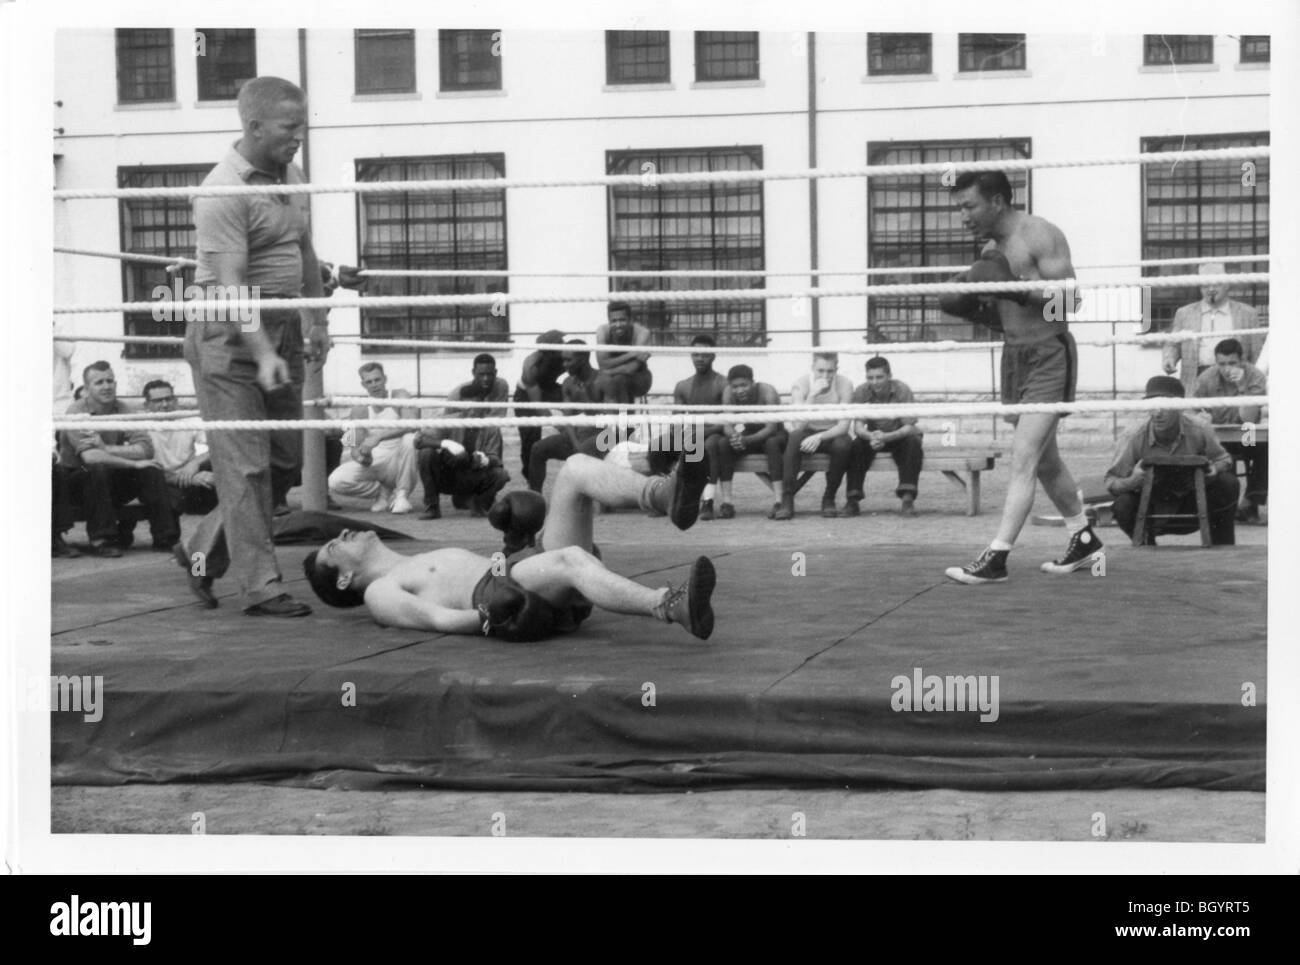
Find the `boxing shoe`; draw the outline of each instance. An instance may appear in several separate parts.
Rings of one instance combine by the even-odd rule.
[[[987,548],[973,561],[962,567],[950,567],[945,570],[945,575],[955,581],[970,585],[989,583],[1004,582],[1008,579],[1006,561],[1009,551]]]
[[[1040,567],[1042,572],[1060,575],[1067,574],[1091,565],[1104,555],[1102,542],[1093,531],[1090,525],[1071,535],[1065,554],[1056,560],[1042,563]]]
[[[674,588],[670,583],[664,598],[653,609],[659,619],[681,625],[698,638],[706,639],[711,635],[714,625],[714,614],[711,607],[711,596],[716,584],[716,572],[709,557],[700,556],[693,564],[687,579],[681,586]]]

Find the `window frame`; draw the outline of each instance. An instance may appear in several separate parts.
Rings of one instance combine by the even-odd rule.
[[[165,224],[163,230],[169,235],[174,231],[187,229],[194,236],[192,203],[190,198],[119,199],[118,207],[119,251],[181,257],[194,257],[194,245],[189,245],[183,250],[173,250],[169,243],[164,250],[154,247],[143,250],[133,244],[134,223],[131,214],[145,204],[162,211],[165,220],[168,212],[187,212],[189,221],[184,227]],[[170,289],[178,277],[182,288],[194,283],[195,267],[186,267],[174,276],[166,275],[164,266],[124,260],[121,264],[121,289],[124,303],[152,300],[154,286],[164,284]],[[142,186],[132,175],[195,175],[188,183],[199,184],[216,165],[206,164],[143,165],[119,166],[116,171],[118,187]],[[168,335],[185,336],[185,321],[155,321],[149,313],[122,312],[123,335]],[[179,359],[183,357],[182,345],[124,343],[123,358],[140,360]],[[156,279],[148,279],[149,274],[157,275]]]
[[[605,30],[606,69],[606,85],[612,87],[671,84],[671,33],[667,31],[625,31]],[[663,63],[663,76],[643,79],[616,78],[614,74],[615,52],[627,49],[618,46],[616,40],[618,36],[627,34],[662,35]]]
[[[501,30],[438,30],[439,67],[439,91],[445,93],[480,91],[499,91],[503,89],[503,67],[501,54],[491,54],[492,47],[500,42]],[[449,57],[449,50],[463,35],[480,34],[486,35],[489,62],[494,64],[494,78],[482,83],[448,84],[449,75],[453,73],[456,65],[452,62],[461,55],[452,50]],[[466,56],[473,60],[473,53],[467,52]]]
[[[993,73],[1027,70],[1027,34],[971,33],[958,33],[958,73]],[[1018,63],[1007,66],[964,66],[969,62],[983,64],[992,56],[1002,57],[1004,53],[1018,53]],[[986,46],[1002,45],[1009,44],[1005,50],[995,55],[986,55],[981,59],[977,59],[981,45]],[[1008,38],[1001,41],[989,39],[978,41],[974,38]],[[1009,38],[1020,38],[1013,43]]]
[[[959,234],[961,228],[939,233],[933,243],[927,243],[925,194],[930,175],[867,178],[866,243],[869,268],[929,266],[953,267],[954,274],[978,259],[982,244],[972,236]],[[868,296],[864,320],[866,335],[871,342],[952,340],[979,342],[1000,340],[1000,336],[975,322],[952,318],[940,313],[934,300],[919,296]],[[955,160],[951,152],[962,150],[974,153],[1000,148],[1008,149],[1011,158],[1033,158],[1033,138],[1027,137],[889,141],[867,142],[867,165],[894,163],[887,155],[901,151],[919,152],[921,163]],[[898,212],[915,211],[919,214],[921,238],[919,250],[906,251],[904,238],[892,243],[876,236],[872,226],[881,207],[875,192],[914,193],[920,185],[920,207],[897,205]],[[1023,176],[1023,199],[1018,209],[1032,214],[1032,168],[1021,172],[1008,172],[1015,190]],[[911,283],[927,279],[908,274],[876,276],[876,284]],[[945,264],[944,251],[958,252],[962,238],[969,238],[970,250]],[[897,249],[901,265],[882,264],[885,251]],[[881,318],[882,311],[892,308],[901,318]],[[927,152],[946,152],[946,157],[927,158]],[[929,280],[947,280],[938,274]],[[988,158],[991,164],[1004,158]],[[951,204],[941,208],[951,213]]]
[[[1271,35],[1241,35],[1239,42],[1239,63],[1246,64],[1271,64]],[[1263,48],[1263,57],[1254,54],[1248,55],[1248,47],[1262,44]]]
[[[369,338],[429,339],[443,341],[510,341],[509,304],[504,305],[504,315],[492,315],[492,306],[452,306],[450,314],[438,315],[439,308],[368,309],[363,305],[359,313],[362,336]],[[384,294],[468,294],[509,291],[509,230],[507,190],[499,188],[501,253],[500,284],[489,278],[440,277],[391,279],[398,291]],[[365,165],[385,166],[402,165],[404,173],[416,164],[450,164],[455,176],[447,180],[460,180],[456,166],[470,162],[491,164],[503,180],[507,176],[504,152],[357,158],[353,162],[357,182],[368,181]],[[365,207],[367,200],[399,200],[408,211],[413,198],[448,196],[446,192],[434,196],[396,191],[391,194],[356,194],[355,212],[358,261],[361,268],[393,267],[391,257],[379,266],[367,252],[365,236],[368,222]],[[410,234],[413,219],[405,212],[401,220],[403,236],[400,268],[472,268],[461,264],[414,264]],[[432,354],[457,354],[472,350],[452,349],[417,349],[402,347],[362,346],[362,356],[413,354],[426,351]],[[402,318],[405,330],[395,334],[369,330],[376,320]],[[449,191],[452,206],[486,192],[479,191]],[[439,318],[454,320],[449,331],[436,331]],[[387,280],[372,279],[372,293]],[[501,320],[496,324],[481,325],[485,318]],[[397,312],[402,314],[375,316],[374,312]],[[427,317],[417,318],[411,313],[428,312]],[[453,246],[457,220],[452,221]],[[460,261],[459,253],[453,251],[452,261]],[[383,180],[408,180],[388,175]],[[413,223],[436,225],[436,220]],[[435,261],[432,253],[421,260]],[[440,287],[450,287],[449,291],[436,291]]]
[[[752,302],[693,302],[696,314],[710,314],[713,327],[679,329],[668,302],[632,303],[633,319],[650,330],[652,344],[689,345],[691,338],[702,333],[714,336],[719,347],[741,348],[767,345],[768,334],[767,299],[756,299]],[[709,217],[711,245],[698,251],[708,253],[711,270],[725,270],[718,256],[736,250],[735,259],[745,258],[745,249],[731,249],[718,245],[713,227],[718,216],[727,214],[727,209],[718,205],[719,192],[730,188],[751,188],[757,200],[758,235],[756,263],[736,270],[763,270],[766,265],[766,182],[758,181],[734,185],[711,183],[696,185],[610,186],[606,191],[607,262],[611,271],[624,269],[618,259],[632,257],[616,250],[616,193],[654,191],[656,225],[670,219],[664,215],[664,197],[669,192],[688,197],[691,188],[708,192],[708,212],[697,210],[678,212],[680,220]],[[747,155],[755,171],[763,170],[764,147],[754,144],[698,147],[669,147],[606,151],[606,173],[618,173],[618,167],[651,157],[708,158],[711,170],[715,159],[729,154]],[[751,287],[757,290],[766,289],[766,278],[741,276],[731,281],[724,277],[696,279],[686,278],[609,278],[609,292],[701,290]],[[655,270],[673,270],[664,246],[662,230],[652,258],[639,258],[638,269],[648,261],[656,262]],[[756,319],[748,329],[739,315],[756,312]]]
[[[729,83],[761,80],[761,70],[760,31],[695,31],[693,35],[694,39],[695,67],[695,82],[700,84]],[[707,61],[705,51],[711,45],[741,44],[746,42],[739,37],[752,37],[753,54],[752,63],[752,73],[710,77],[702,76],[702,67]],[[722,63],[746,63],[738,58],[734,61],[723,60]],[[706,36],[715,40],[705,40]]]
[[[201,56],[195,51],[197,87],[197,99],[201,102],[224,101],[236,100],[242,83],[257,76],[256,30],[244,28],[196,28],[196,33],[204,36],[205,54]],[[211,51],[212,33],[246,35],[238,38],[247,42],[248,59],[247,64],[248,74],[235,84],[234,91],[228,94],[216,94],[205,91],[205,64],[214,65],[215,60]],[[209,77],[206,80],[209,84],[215,80],[220,83],[220,79]]]
[[[1165,35],[1143,34],[1143,67],[1168,67],[1210,65],[1214,65],[1214,35]],[[1178,52],[1184,52],[1190,48],[1192,42],[1203,45],[1208,54],[1208,59],[1179,59]],[[1153,59],[1154,53],[1165,49],[1154,44],[1159,39],[1168,46],[1169,59]],[[1178,46],[1170,42],[1176,39]]]
[[[175,32],[170,28],[117,28],[114,33],[117,104],[126,106],[142,104],[167,103],[175,103],[177,98],[176,82]],[[166,96],[154,96],[124,97],[124,86],[125,72],[123,62],[123,41],[129,35],[147,33],[164,33],[167,42],[124,48],[130,51],[153,49],[166,51]]]
[[[358,97],[416,93],[418,89],[418,77],[416,47],[416,30],[412,28],[357,28],[353,30],[354,48],[354,75],[353,94]],[[362,89],[363,66],[362,55],[363,40],[375,40],[385,35],[396,37],[400,36],[409,42],[409,84],[405,86],[388,86]]]
[[[867,34],[867,75],[872,77],[929,75],[933,73],[933,33],[876,32]],[[925,37],[924,66],[916,69],[900,68],[886,69],[882,62],[888,56],[898,56],[898,51],[885,52],[883,38],[920,38]],[[872,66],[877,54],[882,63],[880,67]],[[873,40],[878,40],[877,48],[873,48]]]
[[[1204,187],[1203,165],[1220,162],[1179,162],[1184,178],[1195,171],[1197,193],[1183,202],[1197,211],[1195,238],[1185,241],[1187,232],[1176,242],[1152,239],[1150,165],[1143,165],[1139,171],[1141,239],[1142,260],[1176,257],[1212,258],[1218,256],[1268,254],[1270,242],[1271,189],[1261,196],[1259,185],[1268,186],[1269,158],[1261,158],[1256,164],[1256,185],[1249,189],[1239,183],[1238,166],[1243,162],[1227,162],[1231,176],[1223,181],[1251,191],[1249,221],[1221,223],[1250,226],[1242,241],[1227,237],[1206,237],[1204,213],[1207,197]],[[1270,136],[1268,130],[1217,134],[1142,137],[1140,145],[1143,154],[1245,146],[1253,139],[1260,147],[1269,146]],[[1188,303],[1190,296],[1201,297],[1198,289],[1150,288],[1150,316],[1144,319],[1144,329],[1153,332],[1169,331],[1177,307]],[[1266,282],[1234,289],[1232,296],[1255,307],[1261,323],[1267,323],[1270,285]],[[1164,267],[1143,267],[1143,277],[1193,273],[1196,266],[1181,265]]]

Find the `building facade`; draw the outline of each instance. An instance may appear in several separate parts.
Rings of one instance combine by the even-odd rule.
[[[55,178],[57,188],[196,184],[239,135],[234,95],[247,77],[272,73],[300,83],[308,92],[310,132],[298,160],[312,181],[327,184],[436,178],[565,178],[686,171],[836,169],[872,164],[1011,158],[1069,159],[1269,144],[1269,38],[1201,35],[1071,35],[449,30],[235,30],[197,27],[181,30],[62,31],[56,39]],[[482,292],[595,295],[614,289],[749,287],[804,292],[816,267],[819,287],[861,287],[863,267],[966,266],[978,250],[951,210],[941,178],[920,176],[677,186],[534,188],[442,194],[316,194],[311,201],[314,241],[321,258],[376,268],[500,271],[499,277],[375,280],[375,294]],[[1066,234],[1081,279],[1131,278],[1134,288],[1089,296],[1074,327],[1079,337],[1160,329],[1197,290],[1156,290],[1148,305],[1140,296],[1140,259],[1268,253],[1268,160],[1044,168],[1014,176],[1017,204],[1058,224]],[[863,341],[988,340],[987,332],[940,313],[931,298],[800,298],[637,308],[660,342],[685,344],[700,331],[719,338],[721,368],[743,361],[783,389],[807,366],[803,356],[762,356],[756,346],[861,346]],[[599,302],[464,309],[333,310],[334,332],[398,338],[515,338],[524,342],[550,327],[589,339],[605,313]],[[86,249],[193,255],[189,202],[91,200],[56,203],[55,244]],[[437,395],[469,376],[468,354],[345,346],[336,348],[326,369],[327,393],[356,393],[356,366],[369,357],[384,361],[393,384]],[[168,279],[161,268],[57,254],[55,304],[143,300]],[[898,356],[894,369],[923,395],[989,393],[996,347],[986,350]],[[1158,348],[1082,349],[1079,388],[1085,393],[1133,392],[1160,368]],[[189,370],[171,349],[80,343],[73,370],[97,357],[116,359],[127,393],[160,375],[189,392]],[[165,334],[177,329],[144,316],[94,315],[70,317],[65,327],[81,335]],[[767,279],[611,280],[598,274],[613,269],[767,270]],[[660,391],[690,372],[688,358],[662,355],[651,361]],[[1267,285],[1235,291],[1267,318]],[[513,379],[525,352],[500,357],[501,374]],[[593,273],[595,277],[529,278],[529,272]],[[841,369],[860,380],[860,358]],[[874,282],[925,280],[885,274]]]

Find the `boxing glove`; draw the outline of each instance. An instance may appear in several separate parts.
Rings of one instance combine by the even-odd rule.
[[[542,528],[546,513],[546,501],[540,494],[527,490],[518,490],[502,495],[491,507],[488,514],[489,524],[504,533],[504,552],[508,555],[535,544],[536,535]]]
[[[545,639],[555,633],[556,610],[541,596],[525,589],[508,577],[496,577],[482,583],[477,590],[474,601],[481,619],[481,628],[484,635],[512,642],[531,642]]]
[[[1005,255],[994,249],[989,249],[982,254],[980,259],[967,271],[967,280],[980,283],[993,282],[1020,281],[1013,271]],[[1004,298],[1022,305],[1026,304],[1029,293],[1022,291],[978,293],[979,296]]]

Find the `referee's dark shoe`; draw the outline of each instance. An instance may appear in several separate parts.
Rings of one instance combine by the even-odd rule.
[[[1006,564],[1009,550],[995,550],[990,547],[985,549],[975,560],[962,567],[950,567],[945,570],[945,575],[958,582],[971,585],[1004,582],[1008,579]]]
[[[1053,574],[1067,574],[1090,566],[1103,556],[1103,545],[1090,525],[1075,533],[1071,537],[1065,553],[1061,558],[1041,564],[1040,571]]]

